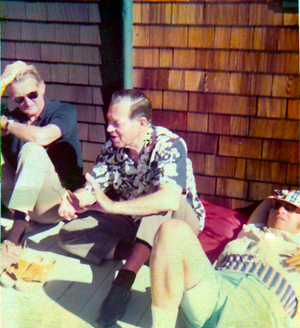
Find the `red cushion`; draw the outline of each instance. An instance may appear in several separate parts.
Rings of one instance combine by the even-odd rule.
[[[205,201],[202,201],[206,211],[206,218],[204,230],[199,234],[198,238],[207,256],[212,263],[217,259],[224,248],[228,242],[236,238],[242,227],[248,220],[248,216],[236,210],[229,209],[218,205],[211,204]]]

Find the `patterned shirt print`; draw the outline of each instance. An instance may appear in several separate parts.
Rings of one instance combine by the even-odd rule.
[[[113,147],[111,140],[107,141],[99,156],[97,157],[92,174],[103,190],[109,187],[113,187],[117,194],[120,200],[127,200],[150,194],[156,191],[159,185],[166,183],[177,183],[183,190],[183,194],[198,216],[199,221],[200,231],[204,228],[205,211],[203,206],[197,195],[195,180],[191,161],[187,157],[187,147],[185,141],[177,135],[165,128],[161,127],[151,126],[148,133],[148,138],[145,142],[137,164],[129,157],[126,149]],[[91,190],[91,186],[87,183],[86,188]]]

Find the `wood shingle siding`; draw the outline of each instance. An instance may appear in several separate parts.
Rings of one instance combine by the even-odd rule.
[[[197,188],[200,195],[203,199],[230,207],[240,207],[246,205],[251,201],[264,198],[275,188],[295,188],[299,186],[299,51],[298,12],[283,9],[279,0],[221,0],[183,1],[134,0],[133,18],[134,86],[146,92],[153,102],[155,124],[164,125],[174,130],[186,140],[196,174]]]
[[[275,188],[295,188],[299,186],[299,51],[298,12],[291,10],[283,10],[280,0],[214,0],[186,1],[133,0],[133,58],[134,68],[133,79],[134,87],[143,90],[150,98],[154,107],[153,123],[168,127],[184,137],[187,143],[195,171],[198,191],[203,199],[231,207],[247,205],[249,201],[266,197]],[[47,84],[47,96],[72,103],[77,107],[81,142],[86,171],[90,169],[97,154],[106,139],[105,132],[104,108],[109,101],[104,92],[107,82],[104,71],[111,70],[111,57],[115,63],[114,52],[105,57],[105,44],[109,39],[101,28],[104,23],[107,32],[112,24],[104,13],[99,12],[99,2],[91,1],[38,2],[26,1],[1,1],[1,10],[5,18],[2,24],[2,66],[19,59],[35,64]]]
[[[100,33],[101,25],[99,6],[97,2],[86,2],[71,1],[67,2],[53,1],[36,2],[28,1],[1,1],[1,12],[4,17],[1,30],[2,34],[1,52],[2,71],[7,64],[17,60],[22,60],[35,65],[46,83],[46,96],[53,99],[74,104],[78,111],[79,132],[83,155],[85,171],[89,171],[106,138],[105,133],[105,122],[103,112],[102,80],[101,67],[102,61],[100,52],[102,48]]]

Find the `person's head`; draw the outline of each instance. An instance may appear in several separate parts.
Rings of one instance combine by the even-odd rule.
[[[287,231],[291,233],[296,234],[300,232],[300,190],[275,190],[275,194],[269,197],[272,203],[270,207],[267,222],[267,226],[269,227]]]
[[[148,128],[152,118],[152,106],[150,101],[141,91],[129,89],[131,90],[124,90],[118,91],[113,94],[107,115],[108,123],[107,131],[110,135],[112,141],[115,147],[119,148],[123,147],[128,148],[135,148],[143,142],[144,135]]]
[[[27,65],[27,67],[19,72],[16,76],[12,83],[7,86],[7,91],[8,95],[13,101],[20,110],[26,114],[30,118],[34,116],[38,116],[44,108],[44,102],[45,84],[36,69],[33,65]]]

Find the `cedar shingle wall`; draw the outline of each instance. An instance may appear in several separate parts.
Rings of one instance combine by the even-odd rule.
[[[85,169],[89,170],[106,139],[103,114],[102,83],[100,68],[101,60],[101,44],[99,28],[101,24],[98,3],[58,2],[1,1],[1,16],[5,18],[1,25],[1,33],[2,41],[1,45],[2,71],[8,63],[18,60],[23,60],[36,66],[46,83],[46,97],[74,104],[78,112],[79,130]]]
[[[284,12],[279,1],[225,1],[138,1],[134,1],[134,86],[143,90],[150,96],[154,107],[154,123],[166,126],[182,135],[187,142],[196,175],[197,187],[202,198],[231,207],[239,207],[250,201],[263,198],[275,187],[284,188],[297,187],[299,183],[299,95],[298,14]],[[101,62],[100,17],[97,3],[81,2],[59,2],[1,1],[1,15],[7,18],[2,24],[2,71],[6,64],[19,59],[35,64],[47,84],[47,97],[72,103],[77,107],[81,142],[86,171],[90,168],[105,139],[103,109],[102,79],[100,69]]]
[[[152,100],[155,109],[153,120],[155,124],[163,125],[177,132],[186,140],[196,175],[197,188],[202,198],[231,207],[243,206],[250,201],[264,198],[275,188],[295,188],[299,186],[299,63],[298,14],[282,10],[281,1],[229,1],[202,0],[198,1],[134,1],[134,52],[134,87],[144,90]]]

